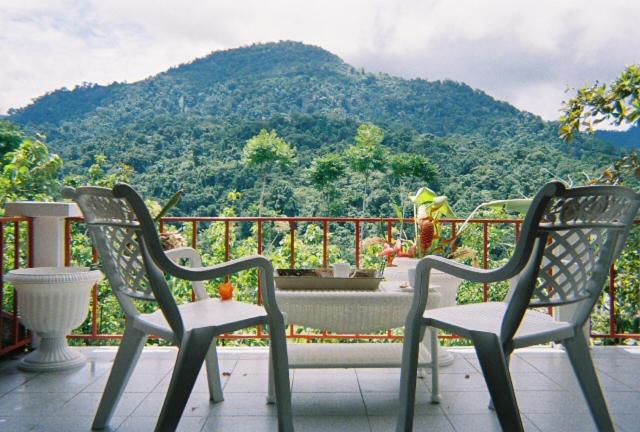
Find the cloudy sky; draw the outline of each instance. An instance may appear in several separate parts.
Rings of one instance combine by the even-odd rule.
[[[31,99],[53,89],[88,82],[136,81],[215,50],[231,48],[258,42],[292,40],[318,45],[338,55],[354,66],[409,78],[448,79],[465,82],[515,106],[549,119],[556,119],[567,89],[596,81],[610,81],[626,65],[640,62],[640,24],[640,1],[630,0],[593,1],[589,0],[558,1],[546,0],[499,1],[447,0],[361,0],[288,1],[284,0],[177,1],[153,0],[68,1],[62,0],[0,0],[0,113],[28,104]]]

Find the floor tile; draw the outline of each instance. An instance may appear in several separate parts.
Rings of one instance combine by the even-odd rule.
[[[440,406],[446,413],[457,414],[483,414],[487,412],[490,399],[489,395],[487,391],[474,391],[472,392],[441,392],[441,397]]]
[[[606,373],[602,372],[597,372],[598,378],[601,388],[605,391],[609,390],[612,391],[634,391],[632,387],[633,383],[633,379],[632,378],[625,380],[622,382],[613,378]],[[558,384],[562,388],[574,392],[581,392],[579,383],[574,373],[547,372],[545,375],[554,382]]]
[[[414,430],[419,431],[453,432],[454,429],[447,417],[441,414],[442,415],[416,415],[414,418]],[[372,432],[386,432],[395,430],[397,420],[397,416],[378,416],[374,417],[369,417],[369,421]]]
[[[516,395],[520,410],[527,414],[554,413],[562,414],[571,412],[580,415],[588,412],[588,408],[581,398],[571,392],[561,391],[518,391]]]
[[[81,368],[66,371],[41,373],[34,377],[15,389],[14,391],[19,392],[51,393],[52,392],[77,392],[81,391],[105,375],[108,370],[104,368],[93,369],[90,365],[86,365]]]
[[[34,373],[27,373],[20,371],[15,367],[11,367],[13,368],[8,368],[0,372],[0,396],[21,386],[25,384],[30,380],[38,376],[38,374]]]
[[[480,414],[449,414],[448,417],[456,431],[469,432],[501,432],[502,430],[497,417],[493,411],[487,411],[486,413]],[[536,425],[523,416],[522,418],[523,424],[525,431],[532,432],[540,432]]]
[[[392,373],[379,374],[375,372],[375,369],[358,369],[357,376],[361,392],[399,392],[400,384],[400,372]],[[431,382],[431,376],[429,375],[425,377],[417,380],[417,391],[428,391],[427,382]]]
[[[210,416],[206,421],[202,430],[204,432],[217,432],[221,431],[246,432],[272,432],[277,430],[278,426],[277,417],[265,416]]]
[[[362,394],[368,416],[394,416],[399,414],[399,394],[392,392],[365,393]],[[416,415],[442,415],[443,411],[440,405],[431,403],[430,394],[422,392],[416,394],[415,411]]]
[[[296,393],[292,400],[293,410],[294,416],[362,416],[366,415],[364,403],[361,395],[357,393]]]
[[[640,407],[640,394],[637,393],[605,391],[605,397],[609,411],[614,414],[618,413],[621,414],[638,414]],[[586,402],[580,393],[580,400],[586,407]],[[639,425],[639,431],[640,429],[640,423]]]
[[[79,393],[55,411],[55,415],[71,418],[76,415],[88,415],[93,416],[97,411],[98,406],[102,397],[102,393]],[[131,415],[145,398],[147,394],[141,393],[124,393],[121,398],[116,408],[114,415],[125,417]]]
[[[83,432],[90,431],[93,420],[93,416],[79,415],[77,413],[72,417],[66,416],[58,416],[57,412],[54,416],[38,419],[38,425],[32,430],[35,432],[49,432],[53,431],[76,432]],[[109,427],[102,430],[107,432],[116,430],[126,418],[114,416],[110,422]],[[69,421],[71,417],[74,421]]]
[[[242,373],[234,371],[228,378],[224,387],[224,391],[225,393],[268,392],[268,374],[254,374]]]
[[[144,432],[146,431],[153,432],[158,419],[157,417],[129,417],[123,422],[117,430],[117,432]],[[178,426],[177,432],[196,432],[201,430],[206,420],[204,417],[182,417]]]
[[[225,393],[223,401],[212,405],[209,416],[273,416],[277,415],[274,404],[267,404],[266,400],[267,394],[265,391],[264,393]],[[298,398],[293,397],[294,401]]]
[[[153,391],[167,375],[167,373],[162,372],[160,373],[132,373],[124,392],[147,393]],[[109,377],[108,374],[96,380],[81,391],[88,392],[103,393],[104,390]]]
[[[309,392],[313,393],[338,392],[360,392],[357,376],[352,371],[344,372],[337,372],[333,374],[311,374],[309,373],[299,374],[297,370],[294,374],[293,385],[293,392]]]
[[[18,416],[33,417],[46,416],[54,412],[64,405],[69,400],[75,396],[75,393],[65,393],[61,392],[53,393],[39,393],[19,392],[15,391],[5,395],[0,398],[0,416]]]
[[[486,384],[482,375],[478,373],[465,373],[459,374],[441,374],[439,378],[439,383],[440,391],[481,391],[487,389]],[[432,381],[430,377],[427,379],[423,380],[429,389],[431,389]]]
[[[234,369],[234,373],[247,374],[268,374],[268,363],[267,358],[263,360],[237,360],[237,362]]]
[[[40,419],[36,418],[20,417],[4,417],[0,416],[0,430],[4,431],[19,432],[27,432],[32,430],[40,423]]]
[[[321,432],[338,431],[361,432],[370,432],[369,422],[366,416],[300,416],[294,418],[294,425],[296,432]]]
[[[565,414],[556,413],[552,415],[546,414],[527,414],[527,417],[541,430],[545,432],[565,432],[569,431],[592,432],[598,432],[598,431],[590,415],[576,415],[573,413]]]
[[[216,403],[210,401],[208,393],[192,393],[183,411],[183,417],[205,417],[209,415]],[[147,416],[159,416],[165,399],[166,395],[161,393],[150,393],[137,407],[131,416],[149,417]]]
[[[615,424],[618,429],[623,432],[637,432],[640,424],[640,413],[637,412],[633,414],[627,414],[611,413]]]
[[[561,386],[548,377],[541,373],[529,373],[511,372],[511,377],[514,388],[516,391],[521,390],[525,391],[536,390],[544,391],[557,390],[559,391],[563,389]]]

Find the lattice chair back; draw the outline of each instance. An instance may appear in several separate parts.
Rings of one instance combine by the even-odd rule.
[[[567,189],[559,185],[556,193],[547,201],[540,202],[544,209],[539,220],[528,233],[521,234],[536,237],[531,255],[517,282],[509,303],[509,311],[504,320],[520,317],[527,307],[544,307],[578,303],[572,322],[580,326],[586,322],[606,282],[610,267],[622,250],[640,203],[640,195],[630,189],[618,186],[592,186]],[[509,334],[514,333],[519,323],[518,319],[511,323],[503,322],[503,329]]]
[[[75,201],[84,215],[86,224],[103,265],[111,286],[127,316],[134,316],[139,314],[132,299],[159,302],[165,316],[173,329],[182,327],[174,300],[162,273],[148,257],[140,232],[141,227],[135,214],[125,199],[114,197],[112,190],[98,187],[81,187],[76,189],[68,188],[63,189],[63,195]],[[167,317],[167,308],[171,311]],[[162,298],[158,299],[158,293]]]

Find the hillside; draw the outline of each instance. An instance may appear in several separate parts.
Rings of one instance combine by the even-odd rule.
[[[640,148],[640,126],[636,126],[632,127],[625,131],[612,131],[606,130],[596,131],[596,135],[604,141],[620,147],[629,148]]]
[[[266,201],[276,213],[313,214],[319,212],[319,195],[306,181],[305,170],[316,156],[329,152],[341,151],[351,144],[358,124],[370,121],[380,126],[386,134],[384,144],[394,151],[408,151],[423,154],[438,166],[440,175],[432,186],[449,195],[459,210],[467,210],[483,200],[529,195],[554,175],[575,177],[597,172],[616,155],[612,147],[595,138],[580,138],[569,146],[557,140],[557,125],[515,108],[465,84],[449,81],[407,80],[383,74],[372,74],[356,69],[321,48],[293,42],[279,42],[217,52],[136,83],[115,83],[107,86],[93,85],[57,90],[41,97],[28,106],[10,112],[10,119],[30,131],[45,132],[50,146],[64,158],[67,173],[79,172],[89,166],[96,154],[105,154],[111,163],[124,162],[136,169],[135,183],[148,195],[161,198],[180,188],[187,190],[179,211],[186,214],[216,215],[226,204],[226,191],[244,191],[237,205],[241,214],[249,214],[256,195],[255,174],[240,164],[242,146],[262,128],[274,129],[297,149],[297,168],[277,179]],[[391,215],[389,181],[382,174],[373,179],[372,214]],[[358,214],[357,184],[348,179],[337,187],[343,192],[334,210],[338,215]]]

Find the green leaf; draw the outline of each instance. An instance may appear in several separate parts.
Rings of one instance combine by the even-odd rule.
[[[175,206],[179,203],[183,191],[179,190],[173,195],[160,211],[156,217],[154,218],[154,222],[157,223]]]

